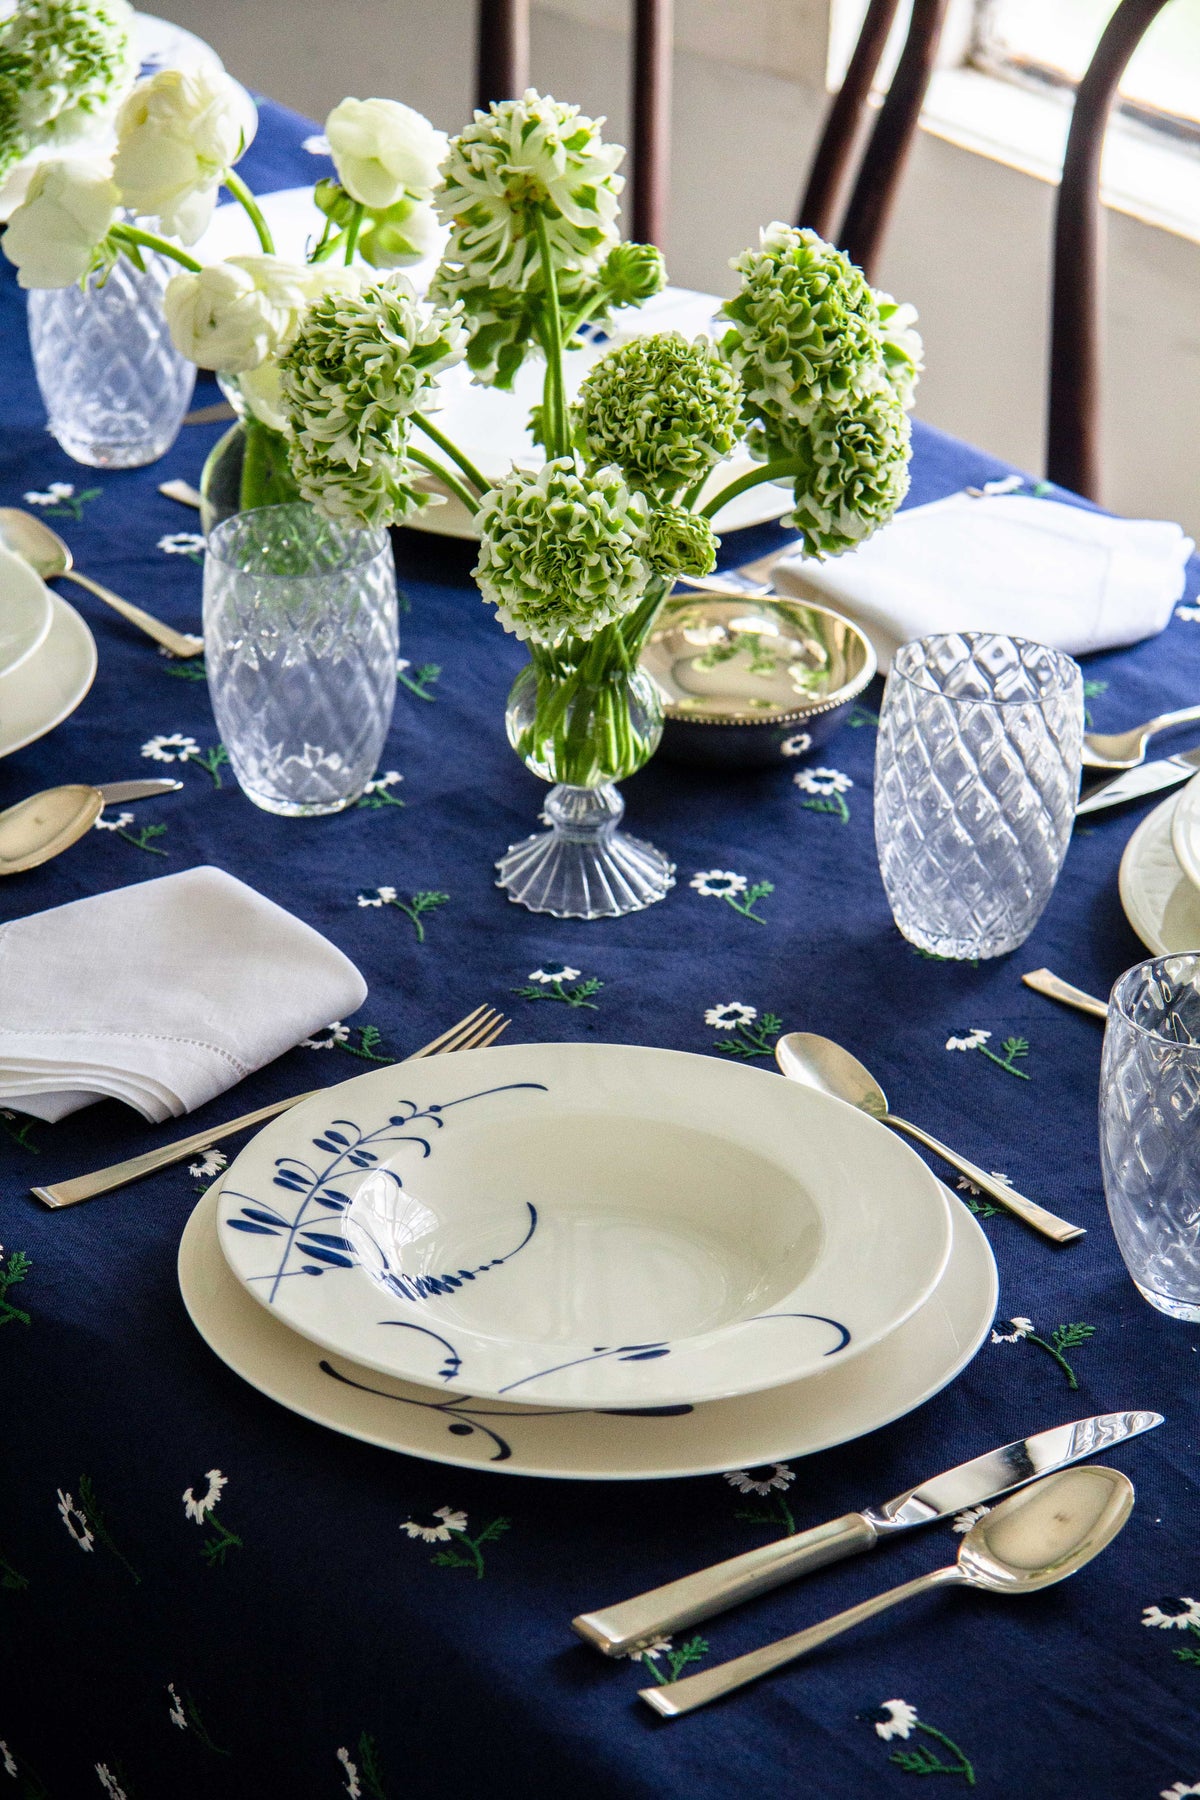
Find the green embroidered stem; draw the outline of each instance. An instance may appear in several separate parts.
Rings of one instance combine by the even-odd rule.
[[[425,943],[425,931],[421,921],[423,915],[448,902],[450,897],[447,893],[434,891],[418,891],[410,896],[410,902],[401,901],[398,897],[389,902],[407,916],[413,924],[418,942]]]
[[[192,681],[206,681],[206,672],[203,654],[192,658],[163,660],[163,672],[172,677]]]
[[[372,791],[365,792],[356,803],[358,809],[376,810],[388,806],[404,808],[407,803],[397,794],[393,794],[388,786],[378,786]]]
[[[84,505],[100,496],[103,490],[98,487],[93,487],[78,494],[62,496],[59,503],[54,506],[44,509],[46,517],[69,517],[77,522],[82,520],[82,510]]]
[[[202,1548],[202,1554],[209,1567],[224,1566],[229,1550],[244,1548],[243,1540],[234,1532],[230,1530],[217,1518],[214,1510],[208,1513],[207,1522],[216,1535],[206,1539]]]
[[[546,1000],[562,1002],[572,1007],[599,1010],[590,997],[599,992],[605,984],[597,978],[587,978],[569,990],[565,990],[561,978],[544,987],[527,986],[510,990],[517,996],[532,1002]]]
[[[212,1753],[222,1757],[229,1757],[231,1752],[216,1745],[204,1725],[196,1703],[190,1694],[185,1691],[184,1708],[190,1728],[192,1729],[201,1745]]]
[[[804,808],[825,814],[836,815],[843,824],[849,823],[850,814],[843,795],[839,792],[830,796],[811,799],[801,802]]]
[[[9,1289],[23,1281],[32,1265],[31,1261],[25,1253],[20,1251],[10,1252],[6,1262],[0,1250],[0,1326],[10,1322],[18,1322],[27,1325],[31,1323],[30,1315],[13,1304],[8,1297]]]
[[[1044,1349],[1059,1365],[1066,1375],[1069,1388],[1073,1391],[1077,1391],[1078,1383],[1075,1372],[1063,1353],[1066,1349],[1073,1349],[1082,1344],[1095,1333],[1096,1328],[1090,1324],[1075,1323],[1057,1326],[1050,1342],[1033,1333],[1027,1334],[1026,1341]]]
[[[229,756],[226,747],[221,743],[207,751],[193,753],[182,759],[197,764],[208,772],[215,788],[220,789],[223,785],[219,771],[221,767],[229,764]]]
[[[768,880],[753,885],[741,896],[728,892],[721,896],[731,908],[743,916],[763,925],[767,922],[752,910],[754,903],[774,892],[774,884]]]
[[[797,1528],[790,1507],[782,1493],[776,1492],[773,1496],[773,1505],[775,1510],[745,1508],[737,1510],[734,1515],[737,1520],[756,1524],[764,1524],[783,1527],[785,1534],[789,1536],[795,1535]]]
[[[382,1040],[382,1035],[376,1026],[366,1025],[359,1028],[359,1044],[356,1046],[347,1040],[337,1046],[347,1053],[376,1063],[387,1064],[394,1063],[397,1059],[384,1055],[375,1055],[375,1048]]]
[[[426,690],[429,685],[436,682],[441,672],[440,665],[429,663],[414,669],[411,677],[403,670],[397,669],[397,680],[415,696],[425,701],[432,702],[436,701],[436,696]]]
[[[201,272],[203,265],[180,247],[161,237],[129,224],[120,223],[111,227],[108,236],[123,247],[134,245],[146,248],[177,262],[184,268],[193,273]]]
[[[161,824],[143,827],[136,835],[123,828],[118,829],[117,835],[138,849],[165,857],[168,853],[164,850],[154,846],[149,840],[162,836],[166,833],[167,827]]]
[[[456,496],[472,518],[478,509],[478,499],[463,483],[442,464],[410,443],[408,449],[409,458],[430,472]]]
[[[29,1136],[34,1120],[28,1118],[22,1126],[16,1128],[14,1115],[3,1109],[0,1113],[0,1127],[13,1142],[30,1153],[39,1154],[39,1147],[34,1144]]]
[[[775,1039],[782,1029],[782,1018],[768,1011],[757,1021],[739,1024],[730,1039],[720,1041],[714,1046],[726,1054],[747,1059],[772,1057]]]
[[[1028,1041],[1022,1038],[1010,1037],[1005,1040],[1001,1047],[1004,1053],[1003,1057],[998,1056],[982,1044],[976,1046],[980,1053],[1006,1072],[1022,1079],[1029,1080],[1029,1075],[1014,1066],[1015,1059],[1027,1056],[1029,1047]]]
[[[419,427],[443,453],[455,463],[481,497],[489,491],[492,485],[476,466],[431,419],[420,411],[412,416],[413,423]],[[472,511],[476,510],[475,501],[468,501]]]
[[[29,1587],[29,1580],[24,1576],[4,1557],[0,1554],[0,1589],[14,1592],[23,1591]]]
[[[90,1477],[81,1474],[78,1484],[81,1508],[89,1525],[97,1539],[124,1567],[136,1585],[141,1585],[141,1578],[113,1541],[96,1498],[94,1487]]]
[[[479,1581],[484,1578],[485,1570],[482,1547],[494,1541],[510,1528],[511,1520],[499,1516],[490,1522],[475,1538],[469,1537],[465,1532],[456,1530],[451,1532],[451,1539],[469,1554],[463,1555],[456,1550],[440,1550],[430,1559],[437,1566],[473,1568]]]
[[[934,1774],[962,1775],[968,1786],[974,1786],[976,1779],[973,1767],[960,1748],[945,1734],[918,1719],[915,1723],[916,1728],[942,1744],[957,1760],[954,1765],[945,1764],[932,1752],[920,1746],[910,1751],[895,1751],[889,1759],[909,1773],[921,1775]]]
[[[849,728],[860,729],[866,726],[878,727],[880,715],[858,702],[855,702],[848,717],[846,722]]]
[[[375,1737],[364,1731],[359,1736],[356,1749],[359,1772],[365,1785],[365,1792],[374,1800],[388,1800],[383,1784],[383,1774]]]
[[[645,1654],[640,1658],[643,1669],[648,1669],[656,1683],[660,1685],[670,1685],[679,1679],[683,1671],[688,1665],[699,1661],[710,1651],[710,1644],[704,1636],[698,1635],[686,1641],[678,1650],[670,1649],[664,1652],[671,1671],[666,1675],[660,1668],[658,1659]]]

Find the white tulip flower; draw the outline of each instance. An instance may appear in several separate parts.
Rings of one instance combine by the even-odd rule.
[[[91,267],[98,247],[116,218],[120,196],[105,166],[73,158],[60,158],[36,164],[21,205],[13,212],[2,240],[4,254],[17,268],[21,288],[62,289],[81,279]]]
[[[324,126],[339,179],[353,199],[375,211],[386,210],[406,194],[416,199],[429,199],[439,180],[438,165],[447,152],[448,138],[415,110],[395,100],[345,98],[330,114]]]
[[[248,93],[221,69],[204,63],[185,71],[168,69],[138,83],[117,114],[118,143],[113,173],[125,205],[138,215],[157,218],[162,230],[178,236],[185,245],[195,243],[210,222],[219,186],[228,169],[236,163],[255,135],[258,113]]]

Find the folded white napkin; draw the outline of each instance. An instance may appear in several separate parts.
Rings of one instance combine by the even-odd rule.
[[[1078,655],[1131,644],[1164,629],[1183,590],[1185,565],[1195,546],[1178,525],[1169,522],[1121,519],[1049,499],[1013,494],[975,498],[963,493],[900,513],[856,551],[823,563],[795,556],[777,565],[774,580],[779,592],[817,597],[853,619],[870,636],[885,671],[897,646],[912,639],[953,630],[995,631],[1022,637]]]
[[[355,1012],[366,996],[366,984],[353,964],[319,933],[238,880],[215,867],[202,867],[74,902],[0,926],[0,1100],[50,1122],[105,1096],[122,1100],[155,1123],[192,1110],[293,1046],[317,1028]]]

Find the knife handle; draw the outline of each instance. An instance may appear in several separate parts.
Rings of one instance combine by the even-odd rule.
[[[1030,988],[1077,1010],[1106,1021],[1108,1013],[1107,1002],[1089,994],[1056,976],[1049,969],[1043,968],[1023,973],[1021,981]]]
[[[744,1553],[613,1606],[577,1616],[571,1623],[577,1634],[609,1656],[621,1656],[661,1634],[671,1632],[710,1617],[780,1585],[801,1574],[875,1546],[878,1531],[863,1514],[853,1513]]]

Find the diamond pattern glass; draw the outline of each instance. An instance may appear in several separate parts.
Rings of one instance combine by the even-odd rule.
[[[964,631],[914,641],[898,649],[888,677],[878,735],[875,787],[875,834],[883,882],[898,928],[908,940],[934,956],[981,960],[1005,954],[1024,942],[1045,907],[1061,869],[1071,831],[1081,769],[1083,706],[1081,671],[1071,657],[1050,648],[995,634]]]
[[[295,504],[244,511],[216,527],[208,538],[204,577],[204,628],[208,682],[218,728],[238,782],[251,800],[266,811],[295,817],[334,813],[357,801],[375,773],[393,711],[397,674],[397,592],[390,540],[385,530],[358,530],[324,520],[307,504]]]
[[[31,291],[28,297],[28,324],[35,371],[52,434],[71,457],[87,466],[120,468],[144,466],[162,456],[174,441],[194,391],[195,366],[172,345],[162,307],[163,290],[179,266],[150,254],[143,273],[122,257],[101,286],[94,276],[82,292],[76,283],[64,289]]]
[[[1110,999],[1103,1051],[1100,1090],[1100,1151],[1108,1211],[1120,1252],[1139,1291],[1157,1309],[1175,1318],[1200,1322],[1200,953],[1145,961],[1119,978]]]

